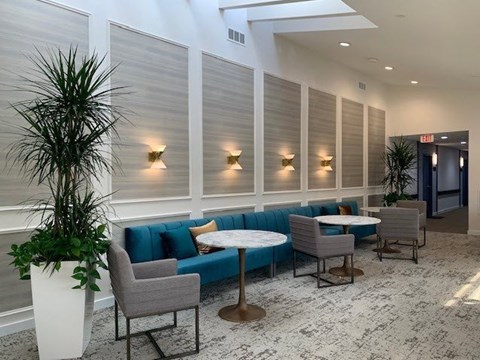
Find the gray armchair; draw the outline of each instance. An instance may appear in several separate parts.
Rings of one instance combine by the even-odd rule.
[[[384,257],[381,248],[390,241],[399,241],[403,245],[412,246],[412,260],[418,263],[419,214],[418,209],[411,209],[395,207],[391,208],[380,208],[379,216],[381,223],[377,224],[377,255],[381,262]],[[395,259],[406,259],[399,257],[388,257]],[[411,242],[411,244],[406,244],[403,242]]]
[[[132,336],[147,335],[162,359],[166,359],[199,353],[199,315],[200,279],[199,274],[177,275],[177,268],[176,259],[169,259],[135,264],[131,264],[129,257],[125,250],[117,244],[111,244],[107,256],[112,287],[115,299],[115,340],[126,339],[127,347],[127,360],[131,359],[130,340]],[[155,341],[151,333],[177,326],[177,310],[195,309],[195,349],[184,353],[166,356]],[[130,319],[164,314],[173,312],[173,325],[166,326],[133,334],[130,334]],[[126,318],[126,336],[119,337],[118,330],[118,305]]]
[[[292,239],[293,255],[293,273],[294,277],[311,275],[317,278],[317,288],[339,285],[342,285],[354,282],[353,260],[354,248],[354,235],[351,234],[330,236],[322,235],[318,221],[313,218],[290,214],[289,219]],[[323,260],[323,273],[325,273],[325,259],[332,257],[342,257],[350,257],[351,263],[351,281],[347,282],[335,283],[329,280],[320,277],[320,261]],[[317,271],[312,273],[297,275],[296,266],[296,253],[298,252],[316,258],[317,262]],[[321,281],[328,283],[329,285],[320,286]]]
[[[423,244],[419,245],[419,248],[426,245],[426,229],[427,207],[427,202],[418,200],[397,200],[397,207],[401,208],[405,208],[418,209],[419,213],[419,229],[423,231]]]

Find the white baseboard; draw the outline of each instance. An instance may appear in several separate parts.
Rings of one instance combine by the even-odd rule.
[[[18,309],[0,314],[0,337],[8,335],[25,330],[31,329],[35,327],[33,312],[33,306]],[[110,307],[114,305],[114,296],[109,296],[104,298],[96,300],[94,304],[94,311]]]

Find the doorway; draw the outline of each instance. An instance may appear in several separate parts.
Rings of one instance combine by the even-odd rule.
[[[423,181],[423,198],[422,200],[426,201],[427,205],[427,218],[431,218],[433,214],[432,212],[433,206],[433,180],[432,173],[433,169],[432,164],[432,156],[423,154],[423,160],[422,175]]]

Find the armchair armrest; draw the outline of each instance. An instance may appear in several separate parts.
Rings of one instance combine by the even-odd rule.
[[[187,274],[181,275],[170,276],[154,279],[141,279],[133,281],[125,292],[124,311],[125,315],[132,318],[175,311],[193,307],[199,304],[200,300],[200,278],[199,274]]]
[[[136,279],[145,279],[158,278],[175,275],[177,274],[177,259],[161,259],[163,260],[149,261],[150,262],[136,263],[132,264],[132,268]]]

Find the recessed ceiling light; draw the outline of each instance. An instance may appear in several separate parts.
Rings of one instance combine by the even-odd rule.
[[[348,47],[352,45],[348,42],[339,42],[339,45],[343,47]]]
[[[448,139],[448,136],[441,136],[441,139]]]
[[[466,141],[462,141],[461,140],[460,144],[464,145],[468,143]]]
[[[372,57],[370,57],[367,59],[369,62],[376,63],[378,62],[378,58]]]
[[[392,66],[385,66],[385,70],[390,71],[394,69]]]
[[[413,81],[410,81],[410,83],[415,85],[419,83],[419,82],[415,80],[411,80]]]

